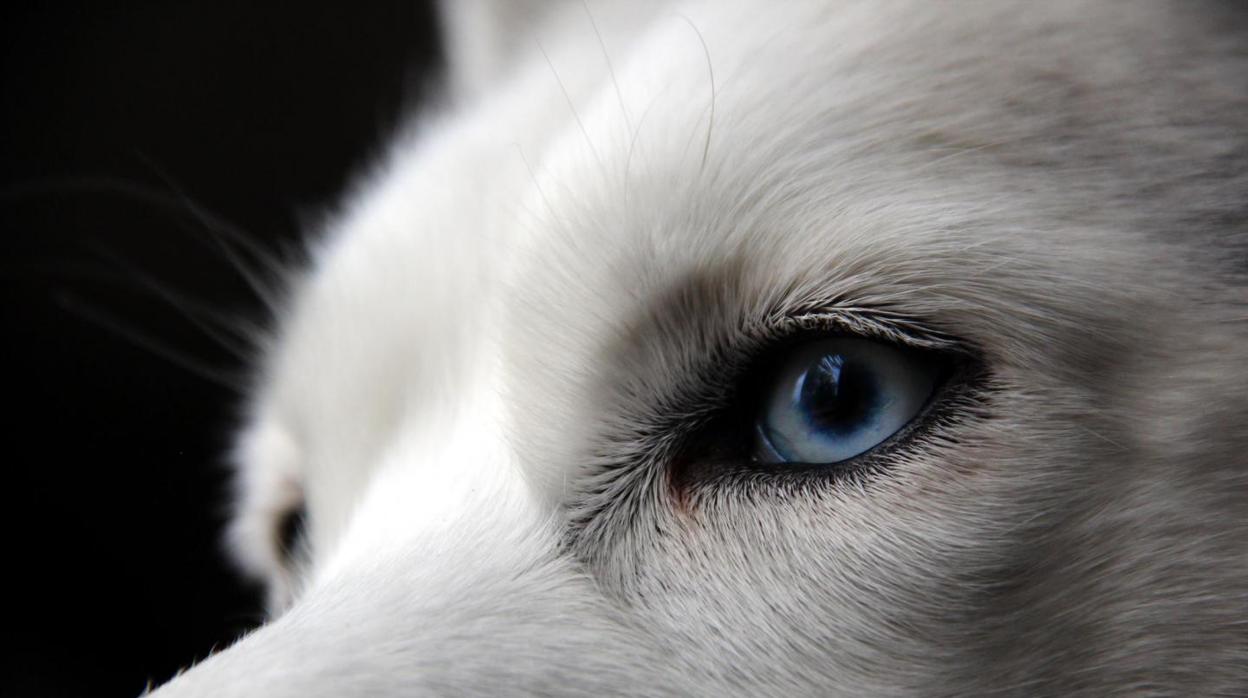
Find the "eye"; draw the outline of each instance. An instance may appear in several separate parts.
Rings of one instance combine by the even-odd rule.
[[[288,564],[296,557],[299,545],[304,538],[307,519],[306,507],[301,503],[287,510],[279,519],[275,533],[278,550],[284,562]]]
[[[904,428],[921,412],[947,373],[947,363],[936,352],[916,350],[867,339],[836,338],[802,344],[781,358],[780,368],[762,391],[763,408],[756,422],[755,459],[767,463],[831,464],[851,459],[876,447]]]

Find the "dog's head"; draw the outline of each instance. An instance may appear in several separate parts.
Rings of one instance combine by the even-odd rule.
[[[239,444],[240,504],[232,540],[245,565],[268,580],[274,621],[173,682],[170,695],[947,695],[1169,692],[1228,695],[1248,688],[1248,370],[1241,255],[1248,201],[1248,60],[1233,10],[1147,2],[946,4],[877,2],[697,3],[679,9],[633,4],[463,4],[449,11],[456,105],[426,118],[330,224],[265,361],[249,424]],[[487,38],[509,11],[535,29]],[[284,535],[295,510],[307,509],[305,533]]]

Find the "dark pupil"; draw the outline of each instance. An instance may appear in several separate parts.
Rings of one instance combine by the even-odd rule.
[[[840,354],[830,354],[819,358],[804,375],[800,383],[797,398],[799,408],[812,428],[827,432],[849,432],[860,426],[865,421],[876,406],[878,391],[870,371],[857,362]]]

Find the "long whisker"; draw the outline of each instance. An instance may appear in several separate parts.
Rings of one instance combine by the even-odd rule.
[[[249,261],[243,259],[233,245],[242,250],[259,262],[264,271],[278,277],[285,268],[283,264],[254,242],[240,227],[221,217],[208,211],[170,184],[178,195],[170,195],[140,184],[122,179],[86,176],[48,179],[27,181],[0,191],[0,200],[19,200],[41,196],[50,196],[68,193],[115,195],[186,215],[201,225],[208,238],[272,313],[280,306],[276,291],[265,283]]]
[[[187,193],[185,188],[181,186],[165,170],[149,159],[144,157],[144,161],[152,171],[176,196],[176,203],[181,204],[185,211],[211,232],[215,232],[229,237],[232,243],[237,245],[259,262],[263,271],[269,274],[281,274],[287,266],[266,248],[257,243],[253,237],[236,224],[206,208]]]
[[[548,198],[520,144],[514,143],[516,150],[529,176],[530,180],[534,186],[546,207],[548,213],[554,215],[555,211]]]
[[[589,6],[588,0],[582,0],[582,5],[591,27],[598,41],[608,72],[611,81],[624,119],[627,132],[632,132],[631,119],[606,46]]]
[[[627,187],[630,180],[632,164],[636,148],[643,128],[647,118],[661,97],[663,97],[663,92],[651,99],[645,110],[643,111],[639,120],[633,131],[624,163],[622,179],[625,184],[624,194],[626,198],[625,203],[627,204],[631,187]]]
[[[536,47],[543,57],[558,85],[562,94],[579,129],[583,136],[587,146],[601,170],[603,166],[601,157],[594,146],[587,129],[582,121],[571,96],[548,54],[540,42],[535,40]]]
[[[242,317],[230,317],[175,290],[121,257],[97,244],[91,244],[92,251],[126,273],[124,280],[136,284],[179,312],[191,324],[239,359],[246,359],[254,353],[254,339],[260,335],[255,327],[247,328]]]
[[[713,64],[708,46],[704,36],[689,16],[676,14],[687,23],[697,36],[703,50],[708,70],[710,91],[709,114],[701,165],[701,169],[705,169],[711,143],[716,110],[717,92]]]
[[[238,377],[182,353],[164,343],[90,304],[75,294],[63,291],[55,295],[55,300],[62,309],[98,326],[108,331],[138,347],[171,363],[206,381],[210,382],[234,392],[243,392],[245,385]]]

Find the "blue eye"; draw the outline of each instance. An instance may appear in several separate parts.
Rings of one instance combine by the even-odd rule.
[[[808,343],[787,356],[773,381],[764,388],[762,413],[757,423],[756,458],[767,463],[829,464],[847,460],[874,448],[902,429],[922,410],[944,376],[943,363],[932,359],[928,353],[863,339],[840,338]]]

